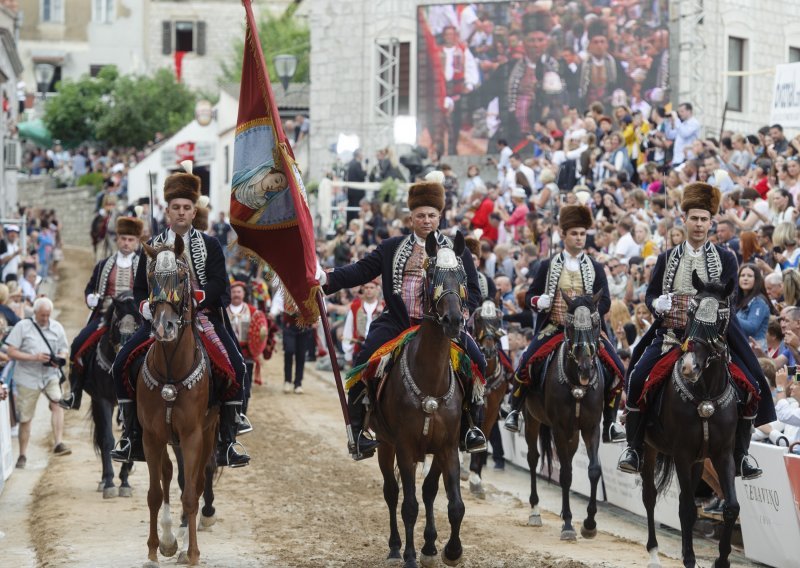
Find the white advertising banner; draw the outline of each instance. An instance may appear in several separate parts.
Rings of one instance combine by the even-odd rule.
[[[0,491],[2,491],[4,482],[11,474],[14,468],[14,462],[11,433],[10,420],[10,409],[9,400],[0,401]]]
[[[800,129],[800,63],[778,64],[776,68],[770,119],[771,124],[780,124],[785,128]]]
[[[750,454],[755,457],[764,473],[759,479],[746,481],[736,478],[736,491],[740,506],[740,520],[746,557],[777,568],[792,568],[798,565],[798,543],[800,543],[800,527],[784,459],[787,448],[757,443],[752,443],[750,449]]]

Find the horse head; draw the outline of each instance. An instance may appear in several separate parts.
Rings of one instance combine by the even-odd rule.
[[[695,270],[692,275],[692,283],[697,292],[690,302],[688,308],[688,324],[682,340],[682,355],[677,366],[682,377],[689,383],[697,382],[705,370],[715,362],[727,363],[728,349],[724,339],[730,319],[729,299],[735,285],[734,279],[730,279],[725,285],[718,282],[703,283]]]
[[[487,362],[497,356],[497,346],[503,333],[501,326],[501,315],[494,302],[490,300],[485,300],[480,307],[474,314],[473,323],[474,327],[473,331],[476,340],[487,361]]]
[[[109,310],[110,314],[107,318],[107,323],[109,328],[110,338],[116,350],[127,342],[142,323],[142,317],[136,306],[132,291],[128,290],[119,294],[112,299],[112,304]]]
[[[155,339],[160,342],[171,342],[177,340],[179,330],[191,321],[192,301],[189,268],[182,256],[184,249],[183,238],[176,238],[173,246],[165,245],[157,249],[147,244],[142,244],[148,257],[147,268],[147,276],[149,292],[149,299],[152,315],[152,327]]]
[[[464,323],[463,309],[467,294],[467,279],[466,272],[460,257],[465,248],[465,242],[463,237],[460,233],[456,234],[453,248],[445,247],[439,247],[435,233],[431,231],[426,240],[426,252],[428,257],[425,262],[424,309],[424,318],[433,320],[442,327],[446,335],[452,339],[459,337]]]
[[[567,307],[564,336],[569,358],[574,362],[578,370],[578,381],[581,386],[585,386],[591,383],[598,371],[595,360],[598,350],[601,328],[601,319],[597,306],[599,302],[601,293],[570,298],[562,289],[561,292],[562,297]]]

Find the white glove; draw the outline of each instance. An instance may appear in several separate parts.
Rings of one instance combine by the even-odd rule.
[[[658,314],[662,314],[672,309],[672,293],[668,294],[664,294],[658,297],[654,302],[653,307]]]
[[[144,302],[142,305],[141,310],[142,316],[148,321],[152,321],[152,315],[150,307],[149,302]]]
[[[98,305],[99,301],[99,295],[93,293],[86,295],[86,304],[87,304],[89,308],[94,308]]]
[[[545,310],[550,308],[552,304],[552,298],[549,294],[544,294],[538,297],[537,306],[537,310]]]
[[[317,269],[316,272],[315,277],[319,282],[320,286],[325,286],[327,282],[327,274],[322,268],[320,265],[317,265]]]

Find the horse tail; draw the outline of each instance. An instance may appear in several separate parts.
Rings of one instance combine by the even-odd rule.
[[[660,453],[656,457],[655,478],[656,490],[659,495],[666,491],[671,484],[674,474],[674,461],[673,457]]]
[[[552,440],[553,440],[551,427],[541,423],[539,430],[539,442],[541,450],[541,457],[540,462],[541,466],[547,465],[548,475],[549,480],[552,476],[552,463],[553,459]]]
[[[93,397],[90,406],[90,410],[92,418],[92,434],[94,450],[96,455],[101,455],[105,433],[111,429],[113,425],[107,424],[106,416],[100,400],[96,401]]]

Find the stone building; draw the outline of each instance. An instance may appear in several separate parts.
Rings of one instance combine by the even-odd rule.
[[[17,93],[17,81],[23,70],[16,43],[17,28],[16,7],[16,0],[0,0],[0,105],[0,176],[0,218],[14,216],[17,199],[17,171],[20,159],[20,145],[15,131],[18,114]]]
[[[417,38],[417,8],[422,5],[453,4],[453,0],[314,0],[310,5],[311,48],[311,120],[313,125],[310,179],[319,179],[337,159],[331,150],[341,134],[357,134],[367,157],[373,156],[377,149],[393,142],[393,124],[397,115],[417,115],[417,55],[421,50]],[[725,129],[751,132],[769,121],[775,65],[800,60],[800,2],[749,0],[669,0],[670,74],[673,101],[691,101],[707,135],[718,135],[722,124],[723,107],[728,100]],[[728,76],[727,69],[740,75]]]

